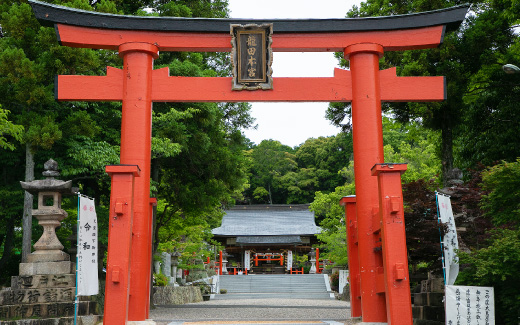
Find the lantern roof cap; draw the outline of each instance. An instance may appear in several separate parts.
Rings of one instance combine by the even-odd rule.
[[[44,171],[42,174],[47,178],[42,180],[36,180],[25,182],[21,181],[20,183],[22,188],[30,193],[34,195],[40,192],[51,192],[70,193],[71,189],[72,181],[64,181],[53,178],[61,175],[58,171],[58,163],[52,159],[50,159],[44,163]]]

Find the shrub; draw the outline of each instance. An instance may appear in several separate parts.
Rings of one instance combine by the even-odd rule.
[[[166,276],[166,275],[159,273],[154,273],[153,276],[153,280],[154,286],[167,286],[169,282],[167,277]]]
[[[520,307],[520,267],[520,230],[514,230],[502,229],[496,231],[491,239],[491,245],[485,248],[475,250],[470,253],[459,252],[460,263],[465,266],[457,280],[457,284],[480,286],[490,286],[494,287],[497,324],[517,324]]]
[[[331,287],[335,289],[332,290],[339,291],[337,290],[339,287],[339,272],[335,272],[331,274],[329,279],[330,281]]]

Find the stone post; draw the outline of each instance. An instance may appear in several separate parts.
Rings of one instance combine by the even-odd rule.
[[[162,252],[161,255],[161,261],[162,259],[161,268],[161,273],[165,275],[168,278],[170,278],[171,274],[171,256],[170,254],[166,252]]]

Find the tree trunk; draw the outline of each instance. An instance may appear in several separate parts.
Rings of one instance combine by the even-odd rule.
[[[453,153],[453,134],[451,126],[449,124],[445,124],[441,131],[441,138],[442,136],[441,145],[441,149],[442,171],[442,178],[444,187],[448,186],[448,183],[453,166],[453,160],[454,162]]]
[[[23,219],[22,226],[23,230],[22,245],[22,262],[27,262],[27,258],[31,252],[32,232],[32,218],[33,196],[25,190],[24,202]],[[26,157],[25,180],[27,182],[34,180],[34,156],[31,150],[31,145],[28,143],[26,143]]]
[[[3,249],[4,247],[0,260],[0,273],[4,274],[5,271],[4,268],[11,256],[11,253],[14,246],[14,218],[12,215],[7,221],[5,240],[3,244]]]

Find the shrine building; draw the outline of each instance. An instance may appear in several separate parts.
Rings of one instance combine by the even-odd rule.
[[[237,206],[225,211],[222,221],[221,226],[212,230],[214,238],[224,246],[227,254],[227,269],[231,275],[235,269],[245,272],[260,273],[290,273],[292,266],[298,266],[296,262],[296,256],[308,255],[318,242],[316,235],[321,232],[320,227],[316,226],[314,212],[309,211],[309,204],[297,204],[295,205],[255,205]]]

